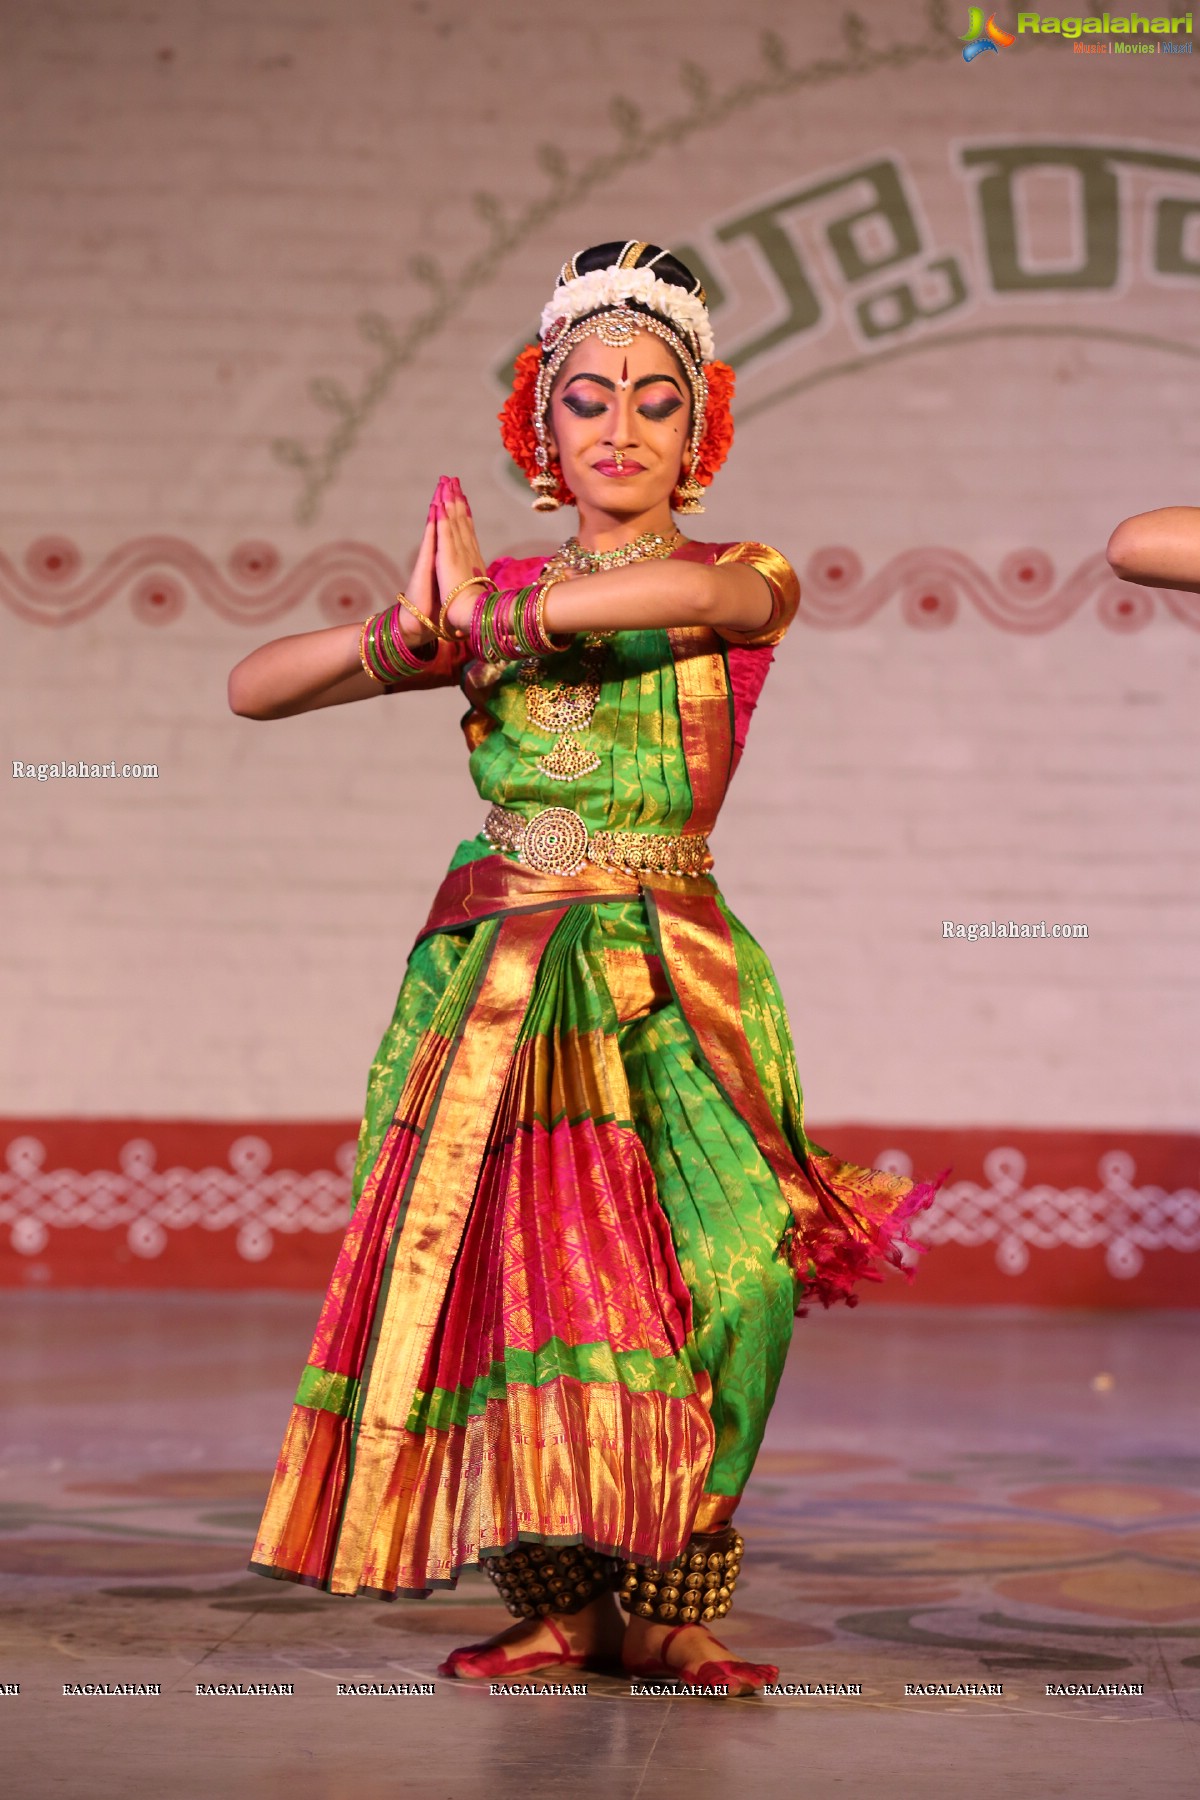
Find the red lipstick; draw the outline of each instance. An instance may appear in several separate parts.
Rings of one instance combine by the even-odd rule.
[[[615,460],[609,459],[600,461],[593,465],[595,471],[608,478],[619,478],[632,476],[644,472],[644,465],[625,457],[619,465]]]

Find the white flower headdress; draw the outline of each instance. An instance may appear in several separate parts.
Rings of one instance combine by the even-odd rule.
[[[712,361],[716,348],[702,288],[692,293],[655,275],[652,264],[639,268],[624,268],[618,265],[560,281],[542,313],[539,333],[543,346],[550,346],[567,327],[588,314],[634,301],[671,322],[691,339],[700,362]]]

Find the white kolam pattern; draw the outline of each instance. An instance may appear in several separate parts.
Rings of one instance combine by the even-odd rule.
[[[1135,1186],[1136,1164],[1130,1153],[1116,1147],[1098,1157],[1098,1187],[1059,1188],[1048,1184],[1025,1185],[1026,1159],[1016,1147],[1000,1146],[984,1155],[985,1186],[965,1179],[945,1186],[929,1209],[913,1220],[912,1237],[929,1246],[955,1244],[973,1248],[994,1242],[996,1266],[1005,1274],[1019,1277],[1029,1265],[1032,1249],[1104,1249],[1107,1271],[1116,1279],[1130,1279],[1143,1269],[1144,1253],[1167,1249],[1188,1252],[1200,1251],[1200,1191],[1192,1187],[1169,1191],[1156,1185]],[[912,1173],[911,1160],[903,1151],[887,1150],[876,1159],[876,1166],[905,1176]]]
[[[303,1174],[290,1170],[270,1171],[271,1147],[263,1138],[244,1135],[230,1145],[227,1167],[156,1169],[156,1147],[146,1138],[132,1139],[121,1148],[118,1170],[45,1169],[46,1147],[38,1138],[23,1135],[8,1143],[5,1170],[0,1173],[0,1227],[8,1227],[13,1250],[34,1257],[46,1250],[52,1232],[82,1227],[104,1231],[123,1229],[131,1252],[150,1260],[165,1250],[170,1232],[197,1226],[211,1232],[236,1231],[237,1254],[248,1262],[264,1262],[273,1252],[276,1233],[341,1232],[350,1217],[350,1194],[356,1146],[351,1140],[335,1152],[336,1167]]]
[[[278,1233],[342,1231],[347,1223],[356,1146],[351,1140],[338,1147],[334,1168],[312,1171],[270,1170],[271,1146],[260,1136],[243,1136],[230,1145],[227,1167],[156,1169],[156,1147],[146,1138],[131,1139],[121,1148],[118,1170],[46,1169],[46,1145],[26,1134],[10,1141],[0,1179],[0,1228],[7,1228],[12,1249],[31,1258],[46,1250],[53,1232],[81,1228],[104,1231],[124,1230],[130,1251],[149,1261],[164,1252],[170,1232],[197,1226],[211,1232],[235,1231],[238,1255],[250,1263],[269,1259]],[[1116,1147],[1098,1159],[1096,1187],[1025,1186],[1026,1160],[1018,1149],[1001,1145],[984,1157],[985,1184],[964,1180],[946,1185],[930,1209],[915,1220],[913,1235],[926,1245],[995,1246],[995,1262],[1003,1273],[1019,1277],[1029,1265],[1032,1250],[1104,1248],[1108,1274],[1119,1280],[1137,1275],[1148,1251],[1200,1251],[1200,1190],[1135,1184],[1135,1158]],[[903,1151],[888,1148],[873,1160],[878,1168],[911,1175],[911,1160]]]

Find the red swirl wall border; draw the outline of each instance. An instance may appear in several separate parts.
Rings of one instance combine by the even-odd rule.
[[[860,558],[852,549],[834,546],[816,551],[803,571],[800,615],[809,625],[829,629],[845,629],[866,624],[894,602],[907,625],[926,630],[947,628],[971,609],[987,624],[1015,634],[1043,634],[1081,615],[1116,633],[1134,632],[1165,615],[1194,630],[1200,630],[1200,595],[1133,584],[1117,579],[1102,552],[1086,558],[1061,582],[1051,558],[1044,551],[1021,547],[1004,556],[995,577],[964,552],[940,546],[918,547],[895,555],[873,575],[867,576]]]
[[[192,600],[230,622],[258,626],[311,604],[326,623],[360,619],[390,603],[404,577],[400,565],[376,546],[352,540],[336,540],[305,553],[288,567],[279,548],[264,540],[244,540],[219,560],[182,537],[149,534],[124,541],[89,569],[78,546],[66,536],[41,536],[15,561],[0,551],[0,602],[25,623],[55,629],[78,624],[110,605],[127,605],[141,623],[161,627],[177,620]],[[1045,551],[1020,547],[1004,557],[994,575],[965,552],[942,546],[920,546],[898,553],[869,575],[859,554],[844,545],[817,549],[803,570],[800,622],[819,629],[844,630],[867,624],[892,607],[912,629],[940,630],[973,615],[999,631],[1041,635],[1081,617],[1119,634],[1135,632],[1164,617],[1200,632],[1200,595],[1118,581],[1101,552],[1085,558],[1062,580]]]

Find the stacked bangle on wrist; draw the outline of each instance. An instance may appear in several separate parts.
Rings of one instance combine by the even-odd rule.
[[[473,586],[479,585],[491,590],[495,589],[496,584],[485,572],[472,575],[457,583],[446,596],[443,602],[443,615],[459,596]]]
[[[504,598],[499,589],[494,586],[480,594],[473,606],[468,631],[468,651],[475,660],[486,663],[499,663],[508,659],[493,635],[492,622],[497,603]]]
[[[548,581],[505,592],[495,588],[481,596],[473,608],[468,637],[470,654],[479,661],[497,664],[520,659],[525,659],[564,649],[566,644],[555,640],[546,627],[544,618],[546,595],[559,576]]]
[[[452,635],[439,622],[423,613],[402,593],[397,593],[396,603],[403,608],[437,639],[448,642],[453,641]]]
[[[359,645],[360,661],[367,674],[383,685],[389,685],[417,673],[427,671],[433,658],[419,655],[405,640],[400,625],[400,608],[416,613],[407,600],[398,595],[397,604],[365,620],[361,631]],[[417,612],[418,617],[432,630],[432,623]]]
[[[547,627],[545,621],[545,607],[547,597],[552,587],[569,579],[567,573],[559,573],[539,583],[537,588],[534,618],[534,631],[547,652],[560,651],[568,647],[570,637],[561,637],[557,641]]]

